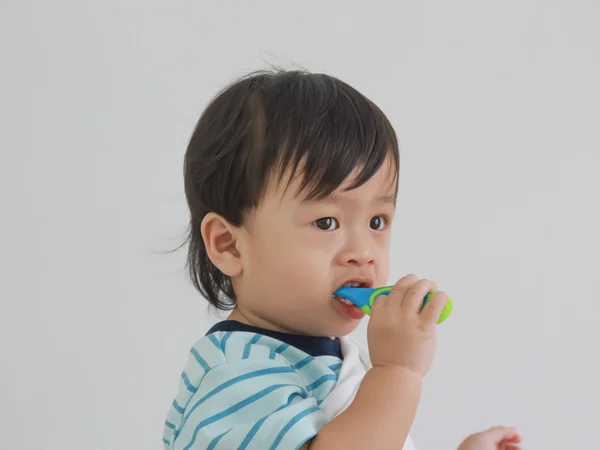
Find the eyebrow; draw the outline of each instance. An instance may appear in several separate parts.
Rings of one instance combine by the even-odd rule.
[[[343,199],[341,196],[334,194],[330,195],[321,199],[306,199],[302,200],[302,203],[342,203]],[[375,203],[382,204],[387,204],[396,205],[396,196],[393,194],[388,194],[377,197],[374,201]]]
[[[386,204],[391,204],[395,205],[397,199],[396,195],[392,194],[387,194],[389,195],[384,195],[377,198],[375,202]]]

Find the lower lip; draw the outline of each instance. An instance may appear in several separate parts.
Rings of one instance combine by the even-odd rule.
[[[360,308],[355,305],[349,305],[345,303],[334,297],[332,297],[332,301],[335,303],[338,310],[347,317],[355,320],[364,318],[365,314]]]

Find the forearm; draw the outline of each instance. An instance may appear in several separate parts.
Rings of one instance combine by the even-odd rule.
[[[407,437],[415,416],[421,394],[422,382],[422,376],[401,368],[381,367],[375,367],[367,372],[353,402],[345,411],[322,428],[318,434],[307,447],[311,450],[361,449],[374,448],[381,450],[391,449],[396,450],[401,449]]]

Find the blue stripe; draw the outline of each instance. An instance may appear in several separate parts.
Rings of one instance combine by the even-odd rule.
[[[329,368],[333,371],[337,371],[342,368],[342,363],[337,363],[339,364],[334,364],[329,366]]]
[[[304,359],[296,364],[294,367],[295,369],[299,369],[303,367],[314,360],[315,358],[311,356],[309,356]]]
[[[297,387],[297,385],[291,384],[278,384],[269,387],[257,393],[219,413],[212,416],[204,420],[197,425],[195,429],[191,440],[187,446],[182,450],[189,450],[195,443],[198,433],[202,428],[218,421],[230,415],[256,401],[259,400],[275,390],[285,387]]]
[[[187,389],[191,392],[194,393],[197,391],[197,387],[196,387],[193,385],[191,383],[186,373],[184,371],[181,376]]]
[[[213,450],[220,440],[227,434],[231,431],[231,429],[224,433],[223,433],[212,440],[206,450]]]
[[[281,406],[271,414],[264,417],[259,421],[255,424],[245,437],[244,439],[238,448],[238,450],[245,450],[249,444],[260,428],[266,420],[266,419],[275,414],[281,410],[287,407],[291,404],[293,399],[297,396],[303,397],[295,392],[294,394],[290,395],[288,399],[287,403]]]
[[[176,400],[174,400],[172,405],[176,411],[182,414],[183,414],[184,410],[185,409],[180,406],[179,406]]]
[[[211,341],[216,347],[218,350],[222,351],[222,348],[220,343],[216,337],[212,334],[211,334],[208,336]]]
[[[246,359],[249,357],[250,351],[251,346],[255,344],[261,339],[262,335],[258,334],[255,334],[255,335],[245,346],[244,352],[242,358],[242,359]]]
[[[269,355],[269,359],[274,360],[276,356],[277,353],[276,352],[274,349],[271,349]]]
[[[296,397],[301,397],[299,398],[303,399],[307,398],[308,395],[303,395],[299,393],[292,393],[288,398],[287,406],[288,404],[288,406],[292,404],[293,402],[292,400]]]
[[[165,426],[171,429],[175,430],[176,428],[176,426],[170,422],[168,421],[166,421],[165,424]]]
[[[225,351],[227,342],[231,336],[232,334],[231,332],[227,332],[224,336],[221,341],[221,346],[223,350],[224,353]]]
[[[205,401],[216,394],[232,385],[245,380],[266,375],[281,373],[289,373],[294,372],[293,368],[288,366],[279,367],[266,369],[262,369],[235,377],[219,386],[202,398],[196,402],[185,417],[184,422],[185,423],[196,408]]]
[[[281,354],[284,351],[289,347],[289,344],[285,343],[282,343],[276,350],[276,352]]]
[[[207,363],[201,356],[195,348],[192,348],[191,351],[192,354],[200,365],[201,365],[206,372],[210,371],[210,367]]]
[[[318,406],[314,406],[309,408],[298,414],[293,418],[288,423],[280,432],[270,449],[271,450],[275,450],[287,432],[299,421],[306,416],[311,414],[319,410]]]
[[[245,437],[244,439],[238,448],[238,450],[245,450],[249,444],[260,428],[269,416],[265,416],[255,424]]]
[[[310,391],[315,389],[322,384],[327,381],[337,381],[337,375],[329,374],[330,375],[325,375],[318,379],[310,385],[305,388]]]
[[[162,440],[164,444],[169,445],[170,445],[170,441],[166,440],[168,439],[163,438]]]

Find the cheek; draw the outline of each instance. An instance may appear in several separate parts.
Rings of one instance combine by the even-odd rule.
[[[381,242],[378,260],[377,281],[379,285],[386,284],[388,280],[390,269],[390,247],[389,249],[390,241],[388,236]]]
[[[252,276],[265,277],[273,277],[280,276],[289,272],[299,258],[297,246],[296,239],[273,230],[270,230],[253,236],[246,246],[245,264],[248,270],[248,274]]]
[[[299,288],[306,289],[312,286],[317,288],[321,284],[326,283],[328,290],[330,282],[328,278],[331,268],[331,255],[328,254],[329,250],[325,242],[321,242],[317,239],[306,240],[302,233],[266,233],[253,240],[246,255],[247,273],[251,278],[260,279],[261,283],[268,282],[275,285],[288,286],[293,289]]]
[[[377,274],[377,283],[375,283],[379,286],[383,286],[388,282],[389,274],[389,264],[387,263],[383,263],[382,265],[381,263]]]

